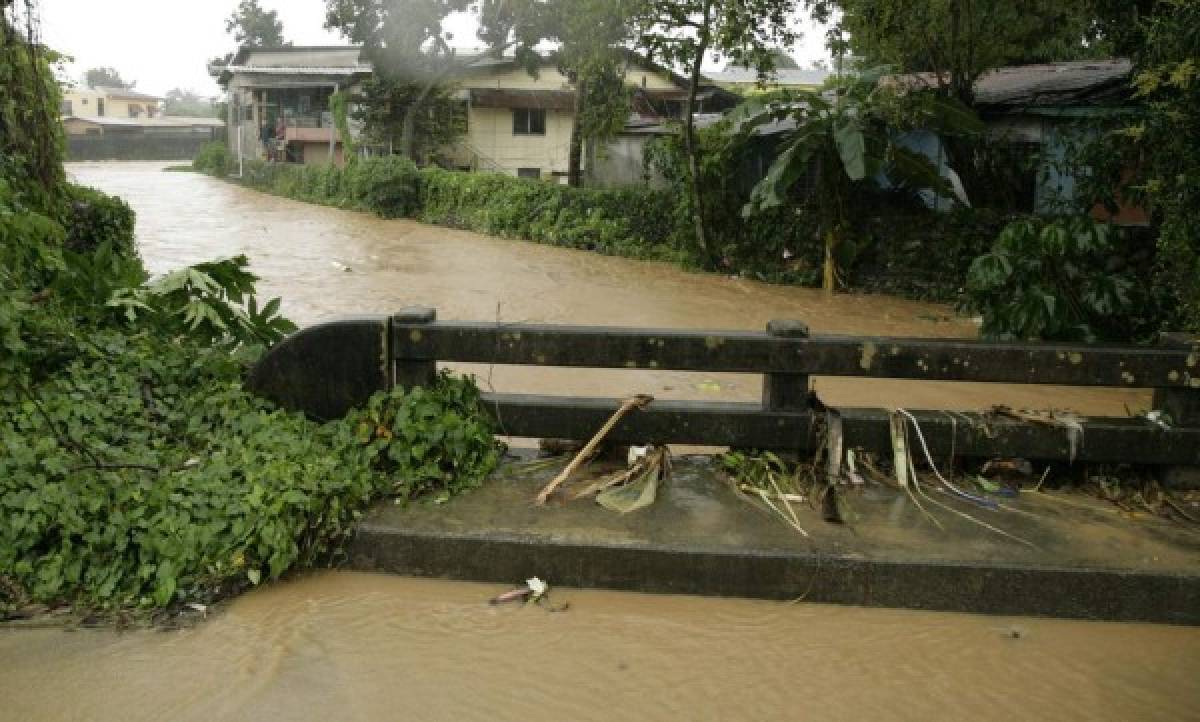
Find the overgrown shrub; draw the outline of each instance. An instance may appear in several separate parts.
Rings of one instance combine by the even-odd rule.
[[[1111,227],[1084,216],[1049,219],[1031,218],[1010,223],[1000,234],[992,250],[972,263],[967,280],[965,306],[983,316],[982,334],[987,338],[1010,339],[1093,341],[1121,341],[1142,339],[1155,330],[1156,315],[1151,290],[1141,283],[1138,269],[1123,255],[1119,237]]]
[[[1001,230],[1014,219],[1009,216],[983,209],[957,208],[947,213],[933,213],[925,209],[914,209],[880,198],[876,214],[865,215],[856,220],[852,240],[843,244],[845,257],[839,260],[839,266],[847,270],[848,285],[854,288],[912,298],[945,302],[957,302],[964,291],[968,271],[975,259],[989,251]]]
[[[742,272],[762,280],[809,285],[818,280],[822,251],[815,224],[804,208],[803,199],[744,219],[742,213],[755,183],[772,156],[772,142],[761,138],[740,138],[731,133],[727,121],[697,131],[698,157],[703,215],[712,252],[721,270]],[[669,220],[679,246],[686,249],[693,265],[703,265],[694,246],[694,232],[686,185],[686,159],[679,136],[664,136],[653,141],[646,148],[645,163],[668,182],[670,196],[679,200],[671,206]]]
[[[136,215],[126,202],[116,196],[111,196],[94,189],[71,184],[67,189],[68,212],[70,217],[63,221],[67,231],[64,245],[69,251],[86,252],[94,250],[103,244],[107,244],[116,252],[123,255],[132,256],[136,254],[134,243]]]
[[[206,173],[222,178],[228,174],[231,166],[231,157],[226,143],[222,141],[212,141],[202,146],[193,161],[193,168],[198,171]]]
[[[364,409],[352,412],[345,420],[359,442],[366,445],[372,467],[394,481],[391,491],[404,500],[427,494],[440,501],[480,485],[499,462],[503,447],[493,438],[494,430],[482,408],[479,391],[475,384],[442,372],[433,386],[407,390],[400,388],[375,394]]]
[[[340,187],[348,199],[357,207],[368,209],[385,218],[398,218],[412,216],[418,211],[419,195],[419,175],[416,166],[410,161],[398,156],[359,159],[350,164],[339,175],[334,167],[330,167],[331,174],[341,176],[340,185],[333,181],[328,182],[325,195],[337,197],[330,189]]]
[[[376,395],[367,411],[324,426],[274,409],[241,388],[241,365],[222,347],[107,331],[94,335],[72,361],[28,396],[6,388],[0,415],[0,572],[37,602],[69,601],[95,608],[164,607],[186,602],[207,602],[296,567],[321,563],[335,553],[369,500],[388,493],[411,499],[421,492],[446,495],[478,485],[499,459],[491,428],[478,416],[477,393],[469,382],[445,378],[432,390]]]
[[[0,9],[0,97],[21,101],[0,104],[0,620],[28,601],[113,611],[206,602],[295,567],[320,562],[334,554],[367,501],[384,494],[449,493],[476,485],[493,468],[499,454],[470,382],[443,379],[435,389],[373,399],[372,410],[396,408],[387,444],[369,444],[356,425],[344,420],[324,425],[276,409],[242,389],[243,372],[263,349],[293,327],[278,315],[278,300],[259,306],[245,257],[205,263],[150,280],[133,246],[133,213],[119,199],[65,184],[57,117],[57,86],[35,35],[34,6],[21,6],[29,27],[15,33],[11,3]],[[286,176],[312,197],[339,194],[342,178],[328,169],[312,169],[302,176]],[[228,163],[223,146],[209,146],[197,165],[220,176]],[[251,167],[279,181],[283,171]]]
[[[510,238],[522,238],[542,243],[597,251],[608,254],[643,258],[678,259],[672,225],[667,220],[673,215],[672,198],[664,192],[645,188],[609,189],[581,189],[496,174],[465,173],[435,169],[421,170],[421,199],[419,217],[423,221]]]

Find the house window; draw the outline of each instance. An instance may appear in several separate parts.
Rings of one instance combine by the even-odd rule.
[[[97,115],[101,117],[105,116],[105,104],[103,98],[97,98]]]
[[[82,105],[86,105],[88,104],[88,100],[86,97],[81,99],[81,103]]]
[[[71,100],[63,100],[61,106],[60,110],[60,114],[64,116],[69,116],[73,115],[73,109]]]
[[[128,107],[128,116],[131,118],[138,118],[141,113],[141,107],[137,105],[130,104]]]
[[[253,106],[244,106],[244,121],[253,121]]]
[[[298,102],[298,109],[300,114],[305,115],[310,113],[312,106],[312,98],[308,95],[300,95]]]
[[[517,175],[519,178],[540,179],[541,175],[540,168],[530,168],[526,167],[517,169]]]
[[[545,135],[546,121],[546,111],[542,109],[513,109],[513,135]]]

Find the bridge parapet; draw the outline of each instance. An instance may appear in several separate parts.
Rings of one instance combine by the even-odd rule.
[[[617,442],[692,444],[800,451],[814,451],[825,412],[813,407],[808,393],[810,377],[821,376],[1154,389],[1156,407],[1166,415],[1162,423],[1140,418],[1088,418],[1075,430],[984,413],[965,414],[936,409],[914,412],[934,454],[954,452],[963,457],[1017,456],[1042,460],[1200,467],[1200,340],[1172,334],[1156,347],[813,335],[798,321],[772,321],[765,332],[647,329],[437,321],[434,309],[419,307],[392,315],[350,318],[304,329],[276,346],[252,373],[251,388],[284,406],[322,419],[340,416],[381,389],[430,383],[440,361],[591,368],[758,373],[764,376],[762,404],[660,401],[622,420],[608,437]],[[620,400],[488,393],[484,399],[507,436],[588,439],[618,406]],[[881,409],[839,408],[846,446],[885,452],[890,451],[889,411]]]

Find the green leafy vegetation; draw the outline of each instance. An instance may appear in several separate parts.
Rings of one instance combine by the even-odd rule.
[[[1150,292],[1138,279],[1137,268],[1122,258],[1117,235],[1111,227],[1084,216],[1055,219],[1027,219],[1013,222],[1001,232],[992,250],[973,261],[967,280],[966,307],[984,314],[983,336],[998,339],[1115,340],[1146,337],[1153,329]]]
[[[442,371],[433,387],[399,388],[374,395],[364,409],[352,412],[343,423],[354,432],[356,441],[365,445],[371,467],[393,481],[391,492],[404,500],[430,494],[439,503],[454,495],[478,487],[499,462],[503,447],[493,439],[494,430],[481,411],[479,389],[473,384]]]
[[[202,146],[193,161],[193,168],[198,171],[206,173],[222,178],[227,176],[232,170],[231,166],[232,160],[227,145],[221,141],[212,141]]]
[[[482,483],[501,454],[471,381],[442,377],[432,388],[381,393],[349,418],[324,424],[274,408],[242,387],[245,372],[267,347],[295,328],[281,316],[278,298],[260,305],[246,257],[211,261],[150,279],[134,249],[134,213],[122,200],[64,183],[59,125],[39,110],[45,92],[47,109],[57,107],[57,92],[43,49],[14,27],[33,20],[5,4],[0,20],[0,145],[0,409],[0,619],[26,604],[71,605],[79,611],[122,616],[138,610],[175,610],[188,603],[207,603],[295,568],[332,561],[368,501],[387,495],[407,500],[428,494],[440,499]],[[219,174],[227,167],[222,148],[212,145],[199,165]],[[18,112],[8,103],[15,97],[31,104]]]
[[[667,137],[650,145],[647,163],[667,181],[664,189],[641,186],[605,189],[576,188],[496,174],[455,172],[432,168],[418,169],[400,157],[360,159],[343,169],[328,165],[307,166],[246,161],[243,183],[256,189],[300,200],[375,213],[384,217],[409,217],[431,223],[504,237],[633,258],[670,261],[689,267],[703,266],[691,240],[692,218],[684,200],[686,160],[678,137]],[[838,245],[837,263],[848,287],[883,291],[924,299],[957,301],[971,261],[988,248],[1005,221],[1000,214],[959,208],[954,213],[931,214],[902,195],[877,192],[861,196],[861,204],[881,212],[852,214],[845,239]],[[724,123],[697,131],[705,214],[720,270],[769,282],[811,285],[820,283],[823,252],[815,215],[802,197],[790,197],[785,204],[743,218],[740,214],[754,186],[753,168],[764,150],[756,140],[732,134]]]
[[[815,185],[810,202],[824,245],[823,288],[831,295],[836,285],[838,248],[847,240],[851,217],[864,207],[862,189],[875,183],[881,172],[894,182],[914,190],[933,189],[941,196],[951,193],[935,166],[923,155],[899,143],[897,131],[903,129],[896,108],[900,100],[877,83],[886,70],[881,68],[859,76],[852,76],[842,82],[836,99],[831,101],[818,92],[785,93],[778,99],[763,103],[755,99],[741,106],[732,116],[739,133],[748,133],[767,123],[788,119],[795,120],[796,130],[787,135],[767,173],[754,188],[742,214],[746,216],[786,205],[788,192],[798,181],[812,175]],[[943,135],[979,133],[983,126],[970,110],[948,99],[926,95],[910,99],[904,106],[907,116],[902,121],[912,127],[941,131]]]
[[[600,253],[640,258],[682,259],[671,224],[672,198],[663,192],[639,188],[601,190],[575,188],[493,174],[470,174],[430,169],[421,171],[421,208],[417,217],[424,221],[512,238],[522,238],[548,244],[596,251]]]
[[[1102,56],[1109,49],[1095,33],[1096,27],[1091,0],[992,0],[976,3],[948,2],[944,0],[805,0],[817,20],[834,23],[832,38],[835,52],[847,52],[871,65],[893,65],[907,72],[938,71],[937,83],[951,96],[969,104],[974,96],[973,82],[986,71],[997,67]]]
[[[1148,204],[1161,230],[1157,244],[1162,262],[1156,283],[1168,289],[1174,297],[1174,327],[1200,333],[1200,5],[1189,0],[1159,0],[1135,27],[1140,41],[1135,52],[1137,98],[1146,105],[1145,115],[1125,129],[1120,139],[1127,157],[1138,158],[1137,171],[1129,180],[1125,191],[1132,197],[1142,199]]]
[[[681,133],[686,194],[683,198],[691,220],[690,240],[703,268],[716,269],[719,264],[705,221],[699,150],[696,136],[695,117],[704,61],[711,54],[726,57],[738,64],[753,68],[762,76],[774,69],[776,47],[791,47],[796,37],[790,24],[794,4],[788,0],[641,0],[635,3],[640,47],[644,48],[648,56],[669,67],[682,67],[687,80],[686,95],[682,110]]]

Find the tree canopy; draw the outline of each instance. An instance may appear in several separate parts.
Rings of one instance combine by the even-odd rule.
[[[666,65],[685,69],[688,85],[682,120],[684,150],[687,160],[689,192],[697,246],[709,265],[716,265],[715,254],[707,236],[703,214],[695,134],[694,117],[703,64],[710,54],[756,70],[764,76],[774,69],[776,48],[788,48],[794,43],[795,35],[788,25],[795,4],[789,0],[640,0],[637,16],[638,43],[650,56]]]
[[[443,122],[443,114],[427,112],[439,98],[447,99],[438,89],[461,63],[451,42],[454,35],[445,28],[445,21],[452,14],[466,11],[474,6],[473,0],[326,0],[326,28],[338,30],[349,41],[363,46],[363,52],[373,65],[374,77],[364,98],[369,132],[393,134],[395,126],[399,124],[400,154],[416,160],[422,127],[434,130],[454,127],[453,123]],[[448,103],[436,103],[444,110],[451,109]],[[438,139],[433,137],[427,145],[435,145]]]
[[[88,69],[85,74],[85,82],[88,87],[106,87],[127,89],[131,89],[136,85],[136,81],[127,82],[115,68],[106,66],[104,67],[97,67]]]
[[[827,23],[839,14],[832,35],[835,52],[847,52],[862,60],[865,66],[889,65],[905,72],[936,72],[941,89],[965,102],[973,101],[973,84],[985,71],[1002,66],[1075,59],[1103,53],[1107,48],[1099,42],[1092,0],[990,0],[986,2],[962,2],[958,0],[806,0],[816,19]]]
[[[276,10],[266,11],[259,4],[258,0],[240,0],[237,7],[226,20],[226,32],[233,35],[238,46],[269,47],[289,46],[292,44],[284,39],[282,22],[278,20]]]
[[[558,69],[572,81],[575,94],[575,115],[570,146],[568,178],[571,185],[581,184],[582,152],[584,141],[600,142],[619,133],[627,120],[630,107],[630,91],[625,82],[626,71],[630,58],[628,47],[635,36],[633,20],[638,0],[489,0],[481,6],[481,26],[479,37],[489,43],[494,52],[508,43],[516,45],[516,57],[535,75],[543,60],[536,47],[545,42],[557,43],[558,48],[553,57]]]
[[[174,88],[166,93],[165,100],[164,115],[171,116],[198,117],[209,117],[215,114],[214,105],[212,101],[201,96],[189,89]]]

